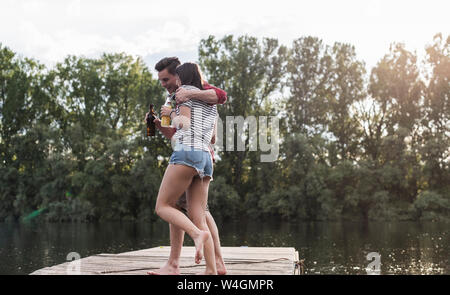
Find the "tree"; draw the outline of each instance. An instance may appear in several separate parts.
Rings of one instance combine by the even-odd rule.
[[[363,62],[357,60],[354,46],[347,44],[335,43],[331,50],[332,54],[332,59],[331,66],[329,70],[330,80],[330,91],[327,97],[328,112],[327,121],[328,131],[331,132],[336,139],[333,143],[336,147],[341,160],[356,160],[359,147],[359,141],[361,134],[356,117],[352,113],[354,105],[365,98],[366,94],[364,86],[364,77],[365,71]]]
[[[450,177],[450,90],[450,36],[445,40],[440,33],[434,37],[434,43],[426,47],[427,57],[426,64],[429,68],[431,72],[429,76],[424,105],[425,109],[425,115],[422,121],[423,130],[420,154],[424,164],[425,188],[436,191],[448,196]]]
[[[328,46],[324,45],[322,41],[315,37],[303,37],[294,41],[292,47],[289,51],[289,61],[287,67],[287,84],[291,94],[286,103],[286,109],[288,114],[289,130],[310,134],[322,133],[325,131],[326,119],[326,114],[329,109],[326,102],[329,95],[332,61]]]
[[[370,148],[372,154],[376,154],[381,166],[388,165],[398,170],[396,182],[387,188],[395,197],[412,202],[415,198],[419,189],[419,166],[417,152],[419,133],[419,122],[423,114],[421,104],[424,94],[424,84],[420,77],[417,65],[417,57],[412,53],[406,50],[402,44],[392,44],[390,51],[377,65],[372,71],[370,79],[369,90],[372,97],[378,105],[380,114],[375,117],[380,121],[370,125],[376,129],[369,132],[372,136],[364,139],[366,147]],[[380,137],[381,128],[387,132]]]
[[[281,88],[281,81],[287,60],[287,48],[280,45],[276,39],[264,38],[261,43],[257,38],[246,36],[234,37],[230,35],[218,40],[212,36],[201,40],[199,48],[199,63],[210,83],[227,90],[228,102],[224,105],[218,107],[220,117],[224,119],[228,116],[241,116],[245,119],[249,116],[266,116],[275,115],[271,99]],[[251,153],[246,149],[238,152],[237,141],[234,141],[233,151],[225,151],[220,154],[222,159],[217,165],[217,174],[226,175],[226,183],[231,184],[238,193],[244,202],[248,191],[255,190],[254,183],[250,180],[258,167],[259,155],[256,151]],[[241,131],[234,126],[235,134]],[[249,136],[245,142],[249,144]]]

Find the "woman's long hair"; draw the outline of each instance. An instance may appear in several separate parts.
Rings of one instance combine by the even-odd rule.
[[[182,85],[189,85],[194,86],[200,89],[201,90],[203,90],[202,82],[202,76],[197,64],[188,62],[181,65],[176,68],[176,72],[180,79]]]

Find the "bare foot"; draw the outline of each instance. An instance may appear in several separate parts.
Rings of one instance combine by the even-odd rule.
[[[166,265],[155,271],[150,271],[146,273],[149,275],[180,275],[180,270],[178,266],[173,266],[167,263]]]
[[[227,270],[225,266],[225,264],[222,258],[220,258],[220,259],[216,257],[216,262],[217,274],[220,275],[225,275],[227,274]]]
[[[195,257],[195,263],[199,265],[203,257],[203,247],[205,242],[209,239],[210,235],[211,234],[207,231],[200,231],[200,233],[198,237],[194,239],[195,246],[196,250]]]

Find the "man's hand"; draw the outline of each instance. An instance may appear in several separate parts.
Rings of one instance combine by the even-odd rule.
[[[193,94],[194,94],[198,91],[194,89],[190,90],[185,89],[181,87],[179,87],[176,91],[176,100],[177,104],[181,104],[181,103],[185,102],[191,98]]]
[[[155,125],[159,130],[161,126],[161,120],[159,118],[155,118],[153,121],[154,124],[155,122]],[[150,113],[151,112],[147,112],[145,117],[145,121],[143,122],[147,122],[148,117]]]
[[[155,126],[159,129],[161,129],[161,120],[159,118],[155,118],[153,121],[154,124],[155,122]]]

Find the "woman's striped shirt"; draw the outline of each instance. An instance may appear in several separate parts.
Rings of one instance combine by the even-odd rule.
[[[214,129],[214,125],[218,115],[217,112],[217,108],[216,104],[212,105],[196,99],[191,99],[183,103],[177,105],[175,111],[177,115],[180,115],[180,106],[188,106],[191,110],[190,129],[184,130],[178,127],[174,137],[177,143],[210,152],[209,145],[210,144]],[[182,87],[189,90],[198,88],[188,85],[182,85]]]

